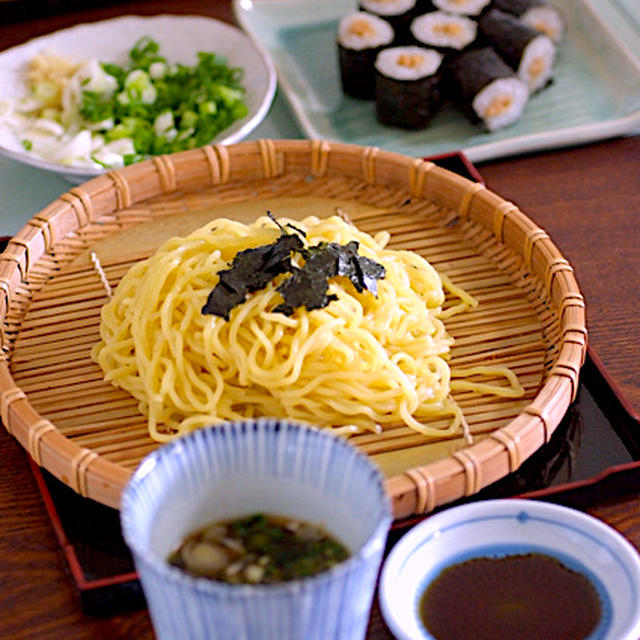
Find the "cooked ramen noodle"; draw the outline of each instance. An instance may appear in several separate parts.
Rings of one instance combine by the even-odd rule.
[[[148,417],[150,436],[161,442],[200,427],[222,421],[261,416],[284,417],[350,433],[404,424],[428,436],[440,437],[458,433],[465,422],[459,407],[451,397],[452,375],[448,360],[453,339],[447,334],[443,320],[446,287],[462,299],[455,312],[476,304],[472,298],[449,283],[425,259],[410,251],[385,249],[390,235],[384,231],[372,237],[337,216],[324,219],[307,217],[302,222],[264,217],[249,225],[227,219],[217,219],[184,238],[171,238],[150,258],[135,264],[122,279],[109,302],[102,309],[99,341],[92,352],[109,382],[130,392],[139,402],[141,412]],[[303,305],[282,313],[282,283],[291,274],[280,274],[261,288],[251,292],[227,313],[227,317],[203,312],[211,292],[240,251],[270,245],[287,230],[304,237],[305,247],[358,242],[358,254],[384,268],[384,276],[376,280],[377,290],[359,290],[344,274],[328,278],[327,305],[310,311]],[[477,390],[502,395],[522,395],[517,379],[506,370],[508,386],[487,385]],[[450,417],[445,428],[430,426],[434,418]],[[452,383],[471,389],[478,383],[458,379]],[[291,254],[298,269],[306,262],[302,254]],[[487,371],[471,370],[458,375],[473,376]]]

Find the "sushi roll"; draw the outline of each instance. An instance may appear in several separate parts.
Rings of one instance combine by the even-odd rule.
[[[394,31],[388,22],[376,16],[363,12],[354,12],[343,17],[338,24],[338,32],[337,36],[341,85],[344,93],[353,97],[371,99],[375,98],[375,73],[374,66],[376,57],[380,49],[391,44],[394,39]]]
[[[359,0],[359,7],[360,10],[377,16],[382,19],[387,21],[393,28],[395,35],[394,44],[405,44],[409,36],[409,26],[411,22],[420,12],[417,5],[417,0]]]
[[[458,103],[465,114],[474,122],[479,122],[488,131],[494,131],[510,125],[518,121],[522,115],[529,99],[529,92],[527,86],[490,46],[467,50],[449,63],[448,70]]]
[[[565,21],[559,10],[544,0],[493,0],[492,4],[494,8],[513,15],[529,26],[546,35],[552,39],[556,44],[561,40],[565,29]]]
[[[410,30],[416,45],[435,49],[442,53],[448,54],[460,52],[470,45],[476,40],[478,28],[476,21],[465,16],[449,14],[441,11],[431,11],[417,17],[411,22]]]
[[[414,46],[400,46],[383,49],[377,56],[375,65],[376,73],[376,115],[381,124],[408,129],[420,129],[427,126],[438,109],[442,101],[440,82],[441,78],[441,68],[443,56],[435,50]]]
[[[541,89],[549,83],[552,77],[556,54],[556,47],[552,40],[547,36],[526,25],[514,16],[495,9],[491,9],[479,19],[481,35],[517,73],[520,78],[524,80],[532,93]]]
[[[470,16],[478,16],[490,4],[491,0],[432,0],[434,6],[439,10],[452,14],[456,14]]]

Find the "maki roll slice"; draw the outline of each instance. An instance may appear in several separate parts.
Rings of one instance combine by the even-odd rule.
[[[439,10],[452,14],[456,14],[470,16],[479,16],[486,7],[490,4],[491,0],[432,0],[434,7]]]
[[[371,99],[375,98],[375,74],[374,65],[377,54],[382,48],[391,44],[394,39],[394,31],[388,22],[376,16],[363,12],[354,12],[343,17],[338,24],[338,32],[337,36],[341,85],[345,94],[356,98]]]
[[[435,49],[444,54],[459,53],[476,41],[478,26],[476,21],[466,16],[450,14],[440,11],[431,11],[416,17],[412,22],[410,28],[415,45]]]
[[[434,50],[410,45],[386,48],[378,54],[375,65],[376,73],[376,115],[381,124],[407,129],[421,129],[428,125],[442,102],[441,87],[441,70],[443,55]]]
[[[492,4],[494,8],[509,14],[513,15],[529,26],[546,35],[551,38],[553,42],[557,44],[561,39],[564,33],[565,27],[565,21],[559,10],[544,0],[493,0]]]
[[[417,6],[417,0],[359,0],[359,10],[375,15],[388,22],[394,30],[395,36],[394,45],[406,44],[409,34],[409,26],[411,22],[419,13]]]
[[[520,78],[524,80],[532,93],[543,88],[551,81],[556,55],[556,46],[550,38],[525,24],[513,15],[505,13],[496,9],[492,9],[481,17],[479,21],[482,38],[499,53],[502,58],[515,70]]]
[[[527,86],[491,47],[482,47],[464,52],[450,62],[448,69],[450,80],[460,107],[472,122],[479,122],[488,131],[494,131],[510,125],[518,121],[522,115],[529,99],[529,92]]]

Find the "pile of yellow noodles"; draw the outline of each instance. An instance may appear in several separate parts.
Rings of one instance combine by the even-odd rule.
[[[281,219],[305,231],[308,246],[323,241],[342,243],[358,240],[361,254],[383,264],[387,275],[378,282],[378,297],[367,290],[359,294],[348,279],[338,276],[331,281],[329,292],[339,298],[320,310],[296,309],[291,317],[271,311],[283,300],[275,282],[247,297],[246,301],[231,311],[229,320],[200,312],[209,293],[218,281],[217,272],[227,268],[238,251],[275,242],[281,232],[267,216],[250,225],[220,218],[184,238],[171,238],[152,257],[131,267],[102,311],[101,341],[92,352],[109,382],[125,389],[138,399],[153,438],[162,441],[202,426],[225,420],[261,416],[286,417],[323,426],[359,431],[403,423],[428,435],[441,436],[458,430],[462,415],[450,396],[450,370],[446,358],[452,342],[440,317],[445,297],[441,278],[425,259],[412,252],[385,249],[388,233],[371,237],[336,216],[326,219],[310,217],[301,222]],[[424,423],[441,416],[452,416],[444,430]]]

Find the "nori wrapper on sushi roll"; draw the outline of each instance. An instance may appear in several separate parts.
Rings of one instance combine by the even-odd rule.
[[[358,6],[360,11],[367,12],[389,22],[394,31],[395,35],[392,45],[397,45],[406,44],[410,36],[409,30],[409,26],[412,20],[422,11],[419,7],[417,0],[359,0]]]
[[[479,23],[481,36],[484,41],[495,49],[498,53],[517,73],[527,84],[531,92],[537,91],[548,85],[552,77],[556,53],[556,46],[550,38],[525,24],[513,15],[492,8],[480,18]]]
[[[466,16],[449,14],[441,11],[433,11],[422,14],[412,21],[410,28],[413,39],[413,44],[434,49],[445,55],[457,54],[469,47],[476,41],[478,29],[477,21]]]
[[[413,46],[400,46],[384,49],[378,54],[375,65],[376,71],[376,114],[379,121],[385,125],[407,129],[421,129],[427,126],[439,108],[442,101],[441,85],[441,68],[443,56],[434,50]]]
[[[482,47],[464,52],[449,62],[448,69],[451,85],[454,89],[454,97],[462,110],[472,122],[479,122],[489,132],[511,125],[520,119],[528,101],[529,93],[526,85],[491,47]]]
[[[374,65],[377,54],[382,48],[391,44],[395,36],[393,29],[388,22],[376,16],[363,12],[353,12],[343,17],[339,22],[337,38],[341,84],[344,94],[357,98],[370,99],[375,98],[375,74]]]
[[[563,35],[565,28],[565,20],[559,9],[549,3],[545,0],[492,0],[492,6],[499,10],[513,15],[529,26],[548,36],[556,43],[560,41]]]

